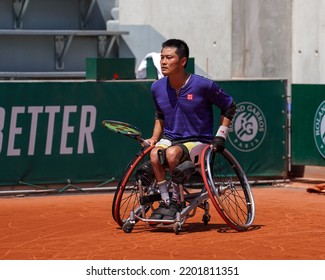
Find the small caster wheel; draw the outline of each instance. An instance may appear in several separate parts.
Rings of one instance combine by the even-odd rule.
[[[122,228],[125,233],[131,233],[133,229],[134,225],[129,222],[127,222],[123,224]]]
[[[177,236],[178,235],[181,227],[179,223],[177,221],[174,226],[174,232]]]
[[[210,215],[208,214],[204,214],[202,218],[202,220],[204,224],[204,225],[208,225],[208,224],[210,220]]]

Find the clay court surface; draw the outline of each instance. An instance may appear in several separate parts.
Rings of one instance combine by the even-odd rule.
[[[212,219],[206,227],[201,221],[202,213],[198,210],[197,215],[187,221],[179,235],[175,235],[172,229],[166,230],[148,228],[143,224],[137,224],[132,232],[128,234],[123,232],[114,222],[111,215],[111,209],[112,193],[67,194],[17,197],[0,197],[0,260],[136,260],[147,259],[168,260],[201,259],[210,260],[218,259],[227,260],[325,260],[325,194],[307,193],[305,184],[290,184],[285,186],[265,186],[253,187],[256,206],[256,216],[254,224],[248,231],[238,233],[228,227],[218,215],[215,209],[211,210]]]

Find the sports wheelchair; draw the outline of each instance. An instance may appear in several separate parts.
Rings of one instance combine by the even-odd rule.
[[[149,156],[153,146],[146,145],[141,137],[141,132],[133,126],[121,122],[106,120],[101,124],[115,132],[126,135],[139,141],[143,146],[127,166],[117,187],[112,204],[112,215],[116,223],[122,228],[125,233],[131,233],[135,225],[139,222],[143,222],[152,227],[165,228],[173,228],[175,235],[179,233],[186,220],[194,216],[199,208],[205,210],[202,219],[205,226],[210,222],[210,214],[209,199],[221,217],[229,226],[237,231],[245,231],[252,225],[255,215],[255,205],[253,195],[245,173],[233,155],[226,148],[222,153],[214,152],[210,144],[203,144],[196,147],[190,153],[191,161],[184,170],[179,181],[182,209],[173,220],[154,220],[149,218],[151,213],[158,207],[158,203],[161,199],[150,163]]]

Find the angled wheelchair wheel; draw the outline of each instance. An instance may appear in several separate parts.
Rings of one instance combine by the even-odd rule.
[[[255,216],[255,205],[253,196],[247,177],[239,164],[232,154],[227,149],[222,153],[213,152],[212,148],[208,146],[202,151],[201,162],[201,166],[202,176],[210,198],[217,211],[223,219],[229,226],[238,231],[244,231],[252,224]]]
[[[112,215],[117,224],[122,227],[124,223],[130,219],[130,213],[132,212],[140,217],[144,210],[146,213],[150,208],[150,202],[146,205],[140,205],[140,192],[138,183],[135,178],[135,175],[138,168],[149,159],[149,155],[151,150],[154,146],[147,146],[139,151],[137,154],[130,162],[127,166],[121,179],[116,190],[113,201],[112,208]]]

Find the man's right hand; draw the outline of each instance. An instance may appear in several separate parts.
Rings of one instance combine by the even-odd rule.
[[[216,152],[222,153],[224,151],[225,147],[225,139],[223,137],[217,136],[213,139],[212,143],[214,152],[215,151]]]

